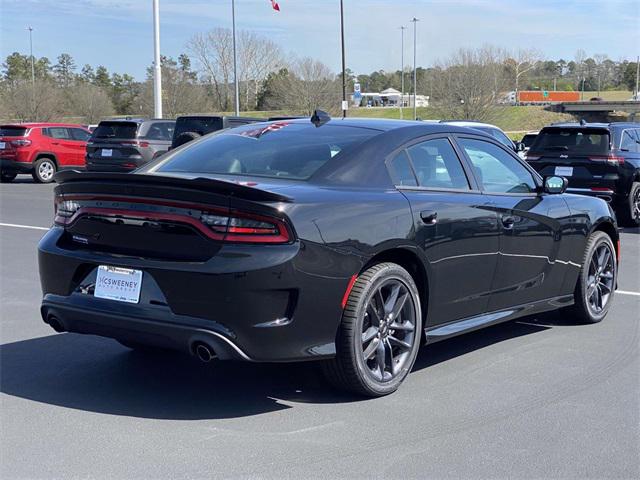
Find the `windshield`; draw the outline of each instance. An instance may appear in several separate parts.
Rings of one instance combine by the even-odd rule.
[[[28,128],[17,126],[0,126],[0,136],[15,136],[19,137],[21,136],[25,136]]]
[[[580,155],[606,155],[609,150],[609,144],[610,140],[608,131],[604,129],[584,128],[549,128],[542,131],[538,136],[535,142],[531,147],[531,151],[546,153],[570,153]]]
[[[134,122],[115,122],[110,121],[106,122],[101,122],[95,130],[92,135],[93,138],[106,138],[129,139],[134,139],[136,135],[138,124]]]
[[[317,128],[311,123],[291,123],[284,122],[252,124],[230,129],[205,137],[171,153],[152,167],[150,171],[258,176],[302,180],[307,179],[328,161],[348,147],[359,143],[381,132],[371,129],[327,124]]]
[[[181,134],[187,132],[193,132],[202,135],[224,128],[223,123],[223,117],[208,117],[204,116],[202,117],[181,117],[177,119],[173,136],[176,138]]]

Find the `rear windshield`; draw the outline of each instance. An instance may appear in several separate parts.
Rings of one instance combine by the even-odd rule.
[[[116,122],[109,121],[105,122],[101,122],[95,130],[92,135],[93,138],[105,138],[128,139],[134,139],[136,135],[138,124],[134,122]]]
[[[549,153],[553,152],[564,153],[570,153],[580,155],[607,154],[609,150],[609,145],[610,139],[608,130],[603,129],[557,128],[549,128],[543,130],[538,136],[530,150],[540,153]]]
[[[192,132],[197,133],[200,135],[204,135],[211,132],[219,130],[223,128],[223,117],[189,117],[187,118],[179,118],[176,122],[174,133],[174,138],[177,138],[181,133]]]
[[[0,126],[0,136],[16,136],[18,137],[26,135],[27,129],[26,127],[12,126]]]
[[[347,148],[362,142],[381,132],[373,129],[325,124],[317,129],[312,123],[290,123],[286,122],[264,123],[247,125],[223,131],[201,139],[171,153],[152,168],[152,171],[256,176],[302,180],[307,179],[328,161]]]

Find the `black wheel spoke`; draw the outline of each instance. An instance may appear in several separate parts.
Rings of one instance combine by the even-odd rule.
[[[394,308],[400,292],[401,284],[397,284],[392,287],[391,292],[384,306],[384,313],[387,314],[393,312]]]
[[[601,291],[604,290],[604,293],[609,293],[611,292],[611,288],[609,286],[602,282],[599,283],[599,289],[600,287]]]
[[[382,378],[384,378],[385,364],[385,359],[386,353],[384,343],[385,342],[379,341],[376,347],[376,365],[379,371]]]
[[[371,340],[377,335],[378,331],[378,329],[372,326],[371,325],[362,335],[362,341],[363,345],[370,341]]]
[[[389,325],[389,330],[400,331],[413,332],[415,329],[414,325],[411,322],[407,321],[402,323],[395,322]]]
[[[401,296],[396,300],[395,304],[392,308],[391,313],[393,314],[393,318],[396,319],[400,314],[409,296],[409,292],[407,291]]]
[[[381,341],[379,339],[375,338],[369,345],[365,350],[363,354],[365,360],[369,360],[373,357],[376,352],[378,345]]]

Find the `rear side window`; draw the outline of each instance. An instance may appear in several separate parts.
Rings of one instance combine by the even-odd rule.
[[[127,139],[135,139],[138,126],[138,124],[134,122],[122,122],[106,121],[100,123],[93,133],[92,137],[99,139],[104,138]]]
[[[170,122],[162,122],[160,123],[155,123],[149,126],[148,130],[144,137],[145,139],[154,140],[159,140],[168,141],[172,139],[174,128],[174,124]]]
[[[189,117],[185,118],[183,117],[177,119],[173,136],[177,138],[181,133],[192,132],[202,135],[224,128],[223,123],[223,117]]]
[[[390,161],[390,172],[394,185],[399,186],[417,186],[417,182],[410,164],[410,160],[406,151],[402,150]]]
[[[624,151],[633,152],[638,152],[638,144],[634,130],[626,130],[623,132],[620,149]]]
[[[549,128],[543,130],[538,136],[531,149],[541,153],[549,152],[564,153],[568,153],[576,155],[606,155],[609,151],[610,136],[608,130],[591,128]]]
[[[71,133],[72,139],[78,141],[87,141],[91,135],[91,134],[82,129],[78,128],[70,128],[69,130]]]
[[[50,137],[56,139],[71,139],[71,135],[68,128],[61,127],[50,127],[45,130],[45,134]]]
[[[311,122],[300,123],[277,122],[267,124],[263,123],[253,124],[223,131],[219,133],[188,144],[183,148],[176,150],[164,157],[159,163],[152,167],[152,171],[259,176],[303,180],[307,179],[328,161],[350,147],[361,142],[381,132],[371,129],[327,124],[317,129]]]
[[[18,137],[25,136],[28,130],[26,127],[14,126],[0,126],[0,136],[14,136]]]
[[[408,148],[408,152],[420,186],[431,188],[463,189],[468,190],[470,187],[460,161],[452,146],[448,140],[444,138],[439,138],[419,143]]]

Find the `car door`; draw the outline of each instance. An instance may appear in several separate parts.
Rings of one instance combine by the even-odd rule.
[[[56,156],[58,168],[73,166],[74,162],[75,143],[71,137],[71,134],[66,127],[49,127],[44,130],[46,136],[50,138],[49,143],[51,147],[52,153]]]
[[[570,213],[566,203],[561,195],[541,194],[540,181],[525,163],[501,146],[488,140],[457,135],[456,140],[472,165],[476,180],[497,215],[501,231],[497,269],[492,286],[492,293],[487,310],[492,312],[559,296],[567,268],[577,268],[567,261],[568,253],[563,251],[561,240],[565,229],[570,228]]]
[[[72,166],[85,167],[86,146],[87,142],[91,135],[89,132],[81,128],[68,128],[71,138],[71,143],[70,147],[73,151],[72,158]]]
[[[458,154],[446,135],[437,135],[424,138],[407,145],[392,155],[388,162],[391,174],[397,187],[409,200],[414,218],[414,240],[423,251],[429,265],[429,305],[425,328],[481,314],[486,311],[491,285],[496,268],[500,234],[495,209],[491,208],[486,197],[478,191],[468,168],[461,162]]]

